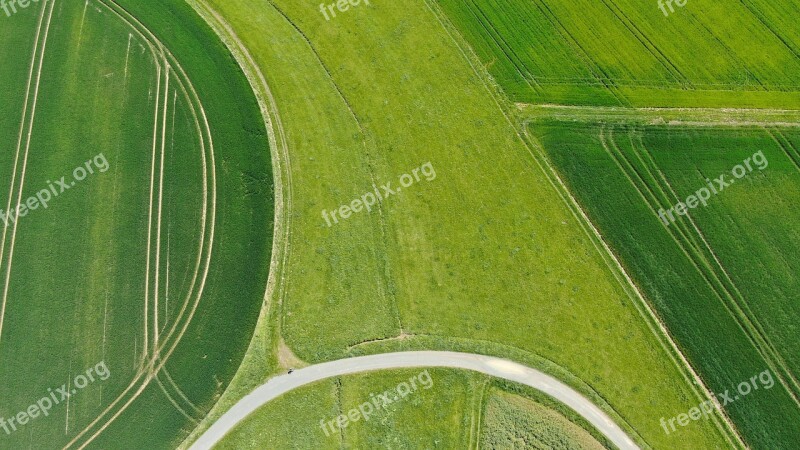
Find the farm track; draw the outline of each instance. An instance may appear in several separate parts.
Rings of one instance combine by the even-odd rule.
[[[678,227],[666,227],[670,236],[700,275],[731,317],[735,320],[748,339],[777,377],[798,406],[800,406],[797,396],[800,386],[785,361],[776,349],[753,314],[741,293],[731,279],[695,222],[689,217],[689,223],[677,222]],[[600,136],[601,143],[608,154],[640,195],[655,216],[661,208],[666,208],[678,201],[678,197],[650,156],[652,163],[645,163],[638,153],[635,144],[631,142],[632,148],[644,166],[644,169],[636,167],[614,141],[612,131],[606,136],[604,129]],[[655,172],[663,179],[663,186],[656,177]],[[649,183],[643,171],[650,175]],[[673,195],[667,194],[666,189]]]
[[[698,108],[634,108],[587,106],[545,105],[536,105],[517,103],[515,112],[522,118],[525,124],[546,120],[570,122],[645,125],[657,125],[703,127],[762,127],[795,128],[800,127],[800,110],[764,109]]]
[[[800,151],[781,133],[779,129],[775,128],[776,129],[764,129],[768,134],[783,151],[799,172],[800,170]]]
[[[27,132],[25,148],[19,181],[19,187],[17,191],[17,201],[14,211],[18,211],[22,200],[22,193],[31,137],[33,129],[35,114],[45,50],[50,27],[55,0],[50,0],[49,4],[44,0],[39,18],[26,90],[26,94],[12,171],[12,177],[7,205],[5,210],[7,214],[11,214],[12,199],[14,195],[19,163],[20,151],[22,147],[23,136],[27,125]],[[2,333],[9,288],[18,217],[14,217],[10,244],[8,253],[2,299],[0,305],[0,343],[2,339]],[[5,252],[8,224],[6,220],[3,226],[3,235],[0,244],[0,268],[6,257]],[[31,91],[34,75],[34,69],[36,73],[36,80],[32,95]],[[48,19],[44,25],[44,32],[42,36],[42,28],[45,14]],[[28,107],[30,101],[30,118],[28,118]]]
[[[681,72],[680,68],[673,63],[639,28],[613,0],[600,0],[617,20],[623,24],[628,31],[653,58],[661,64],[669,76],[673,78],[678,84],[685,88],[692,87],[691,81]]]
[[[505,55],[512,63],[520,76],[532,90],[537,91],[539,90],[538,82],[533,78],[525,65],[524,61],[514,51],[511,45],[508,44],[501,34],[492,26],[490,21],[474,0],[470,0],[467,4],[467,9],[477,18],[478,14],[485,20],[478,20],[487,35],[489,35],[496,44],[501,47]]]
[[[621,105],[629,105],[629,102],[617,91],[617,81],[612,77],[592,58],[590,53],[581,45],[579,40],[575,37],[559,19],[557,15],[547,6],[543,0],[532,0],[541,13],[546,16],[548,20],[570,47],[575,51],[577,56],[591,72],[597,82],[608,90]]]
[[[84,448],[109,426],[137,398],[164,367],[186,331],[195,313],[202,294],[209,268],[214,234],[216,203],[216,180],[213,143],[209,126],[202,104],[190,80],[175,58],[147,28],[112,0],[98,0],[99,4],[130,26],[149,47],[155,63],[160,68],[163,61],[165,73],[171,68],[189,107],[197,129],[200,144],[203,172],[202,188],[203,196],[199,250],[190,289],[182,306],[166,336],[159,342],[155,311],[153,318],[153,349],[148,351],[149,345],[145,347],[143,364],[129,385],[104,411],[70,441],[64,448]],[[154,136],[154,153],[156,148],[158,129],[158,107],[161,99],[157,97]],[[151,212],[153,207],[152,186],[155,173],[155,152],[151,180]],[[168,96],[165,92],[164,97],[165,106],[161,126],[166,123],[166,107]],[[176,393],[179,397],[185,397],[178,387],[174,386]],[[156,248],[160,250],[160,234],[156,238]],[[157,304],[158,291],[153,293],[153,303]],[[143,334],[147,340],[150,333],[149,325]],[[150,302],[149,293],[144,301],[147,306]],[[167,399],[171,397],[162,384]],[[161,224],[160,210],[156,221]],[[158,172],[163,171],[163,156],[161,156],[162,165]],[[196,298],[190,306],[192,295]],[[162,128],[162,140],[166,134]],[[83,439],[85,435],[93,431],[91,435]],[[145,318],[150,317],[146,309]],[[151,257],[148,250],[148,264]],[[158,253],[154,258],[161,259]],[[173,403],[177,410],[182,409]],[[162,141],[162,152],[165,145]]]
[[[505,359],[482,355],[441,351],[415,351],[411,352],[390,353],[350,358],[318,364],[300,369],[291,374],[274,377],[251,392],[229,410],[192,444],[189,450],[210,450],[228,433],[260,407],[282,395],[312,383],[340,376],[391,369],[434,367],[453,368],[473,371],[518,383],[534,388],[559,401],[580,415],[619,448],[625,450],[635,450],[640,449],[627,434],[602,410],[569,386],[554,378],[539,371]]]
[[[291,162],[288,150],[289,146],[276,102],[263,74],[245,46],[223,17],[202,0],[187,0],[191,6],[217,34],[238,62],[250,84],[259,104],[271,147],[275,193],[275,218],[273,247],[270,272],[264,299],[265,306],[269,307],[274,296],[280,302],[286,289],[286,281],[284,271],[276,269],[285,267],[290,251],[289,245],[291,236],[291,215],[287,213],[292,209],[293,189]],[[259,320],[264,320],[266,315],[262,314]]]

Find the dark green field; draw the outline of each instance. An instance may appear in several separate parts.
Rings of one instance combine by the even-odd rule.
[[[769,368],[784,379],[784,384],[732,404],[725,408],[748,442],[756,448],[788,448],[800,438],[800,409],[791,395],[797,395],[798,316],[800,234],[800,215],[794,206],[800,199],[797,154],[788,143],[780,147],[769,134],[796,139],[796,134],[750,129],[732,130],[653,127],[636,128],[537,122],[531,129],[544,146],[550,158],[602,234],[621,257],[623,264],[653,304],[696,368],[715,392],[722,392]],[[657,215],[660,208],[669,208],[725,172],[736,182],[709,200],[706,208],[697,208],[667,227]],[[730,170],[758,151],[763,151],[769,164],[736,181]]]
[[[65,177],[68,191],[6,226],[2,223],[3,328],[0,343],[0,417],[11,418],[66,382],[69,391],[75,376],[103,361],[111,374],[106,380],[96,380],[59,405],[11,433],[0,432],[0,448],[45,448],[78,447],[90,442],[99,449],[125,442],[140,448],[175,448],[214,404],[232,378],[248,346],[263,300],[271,247],[273,204],[270,155],[263,120],[247,81],[222,44],[188,6],[166,1],[95,1],[85,2],[45,1],[33,4],[0,24],[2,93],[0,177],[10,189],[0,191],[0,209],[13,208]],[[73,170],[89,161],[108,162],[84,180],[73,179]]]

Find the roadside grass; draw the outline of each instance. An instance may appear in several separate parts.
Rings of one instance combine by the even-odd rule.
[[[475,373],[449,369],[428,369],[432,385],[429,389],[421,388],[371,415],[369,420],[360,419],[333,433],[326,436],[320,424],[328,422],[371,400],[371,395],[395,390],[399,384],[419,375],[423,369],[405,369],[352,375],[319,382],[293,391],[265,405],[243,421],[223,439],[216,448],[225,449],[268,448],[286,448],[289,441],[294,448],[336,449],[343,448],[382,448],[405,449],[434,448],[480,448],[508,448],[485,446],[487,437],[496,435],[498,428],[511,424],[548,422],[554,425],[524,432],[540,434],[541,438],[555,437],[563,442],[596,442],[592,436],[553,408],[565,408],[561,405],[552,406],[529,399],[526,388],[499,381]],[[587,448],[606,448],[601,445]]]
[[[280,311],[281,334],[298,357],[310,363],[350,356],[359,344],[423,335],[445,344],[450,338],[502,344],[539,357],[586,383],[578,389],[606,400],[609,410],[623,418],[622,425],[653,446],[669,446],[657,418],[699,404],[698,397],[620,283],[533,159],[492,97],[424,2],[356,9],[328,24],[312,3],[224,1],[211,3],[231,24],[260,67],[276,99],[289,143],[292,199],[289,251],[283,287],[274,300]],[[390,198],[370,214],[360,214],[329,228],[320,213],[350,202],[377,184],[392,181],[428,160],[436,167],[437,179]],[[692,428],[692,440],[699,448],[720,446],[725,439],[711,423]]]
[[[189,314],[177,319],[192,285],[196,294],[202,279],[192,282],[199,256],[201,225],[212,216],[203,212],[203,169],[198,126],[172,72],[168,97],[160,100],[169,112],[159,116],[153,214],[158,214],[161,137],[165,145],[161,225],[154,219],[148,231],[157,81],[155,63],[146,44],[130,27],[97,2],[57,2],[49,32],[22,195],[23,200],[64,176],[69,184],[73,170],[102,152],[108,161],[108,172],[93,174],[18,221],[0,352],[0,416],[9,418],[88,368],[104,360],[112,375],[107,381],[94,381],[73,398],[9,436],[0,432],[0,448],[61,448],[83,430],[125,390],[144,366],[145,338],[152,357],[156,322],[162,339],[175,323],[181,332]],[[181,414],[164,395],[178,398],[197,420],[211,408],[232,377],[247,347],[263,298],[271,247],[272,193],[269,152],[259,111],[246,81],[214,34],[187,7],[171,3],[133,0],[120,3],[161,37],[188,72],[200,95],[215,143],[216,173],[216,226],[211,269],[199,307],[182,340],[159,377],[168,395],[154,381],[93,444],[108,448],[123,442],[144,448],[173,448],[195,426]],[[3,18],[0,49],[4,86],[0,126],[2,151],[0,203],[6,210],[34,38],[41,10],[52,2],[40,2],[11,18]],[[145,315],[145,282],[149,231],[152,236],[148,309]],[[119,403],[77,442],[84,442],[121,408]],[[2,257],[3,286],[11,249],[12,222]],[[21,153],[13,198],[16,202],[23,162]],[[160,433],[142,433],[141,423],[153,423]],[[155,236],[161,231],[160,258],[155,257]],[[161,280],[156,292],[155,267]],[[161,90],[167,86],[162,72]]]
[[[797,257],[799,216],[791,206],[800,198],[797,163],[787,158],[788,144],[784,150],[763,129],[694,129],[681,127],[609,126],[598,124],[572,124],[543,121],[531,125],[531,131],[541,143],[569,187],[658,312],[692,364],[715,393],[725,392],[768,368],[788,385],[761,391],[725,408],[748,444],[758,448],[790,448],[800,435],[800,409],[788,392],[798,393],[796,384],[798,340],[797,328]],[[762,171],[758,170],[711,198],[708,207],[691,210],[692,222],[684,218],[667,228],[656,215],[660,207],[668,208],[708,184],[704,179],[718,177],[760,150],[764,152],[770,165]],[[798,134],[783,130],[790,142]],[[687,427],[671,435],[680,440]]]
[[[493,389],[489,393],[485,405],[481,443],[481,448],[494,449],[539,448],[588,449],[603,449],[607,448],[595,440],[588,432],[576,425],[560,414],[528,399]]]
[[[634,0],[532,0],[437,0],[439,4],[474,49],[493,76],[513,100],[521,102],[637,106],[800,108],[800,62],[797,57],[800,40],[795,25],[800,13],[784,4],[762,0],[722,3],[711,0],[695,0],[666,17],[654,2],[646,7]]]

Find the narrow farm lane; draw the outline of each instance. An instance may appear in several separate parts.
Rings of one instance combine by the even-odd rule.
[[[441,351],[417,351],[374,355],[344,359],[315,365],[297,370],[290,374],[275,377],[259,387],[242,399],[212,425],[192,446],[190,450],[209,450],[249,415],[268,402],[290,391],[324,379],[363,372],[392,369],[427,367],[439,367],[469,370],[523,384],[538,390],[558,400],[575,411],[595,427],[620,449],[626,450],[639,448],[611,418],[588,399],[567,385],[542,372],[505,359],[481,355]]]

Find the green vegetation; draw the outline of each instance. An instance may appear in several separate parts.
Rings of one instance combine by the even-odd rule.
[[[714,0],[694,0],[666,18],[655,2],[646,5],[634,0],[437,0],[439,4],[468,41],[496,80],[512,99],[518,102],[642,106],[800,108],[798,82],[800,75],[800,36],[795,25],[800,18],[800,12],[785,2],[762,0],[720,3]]]
[[[484,405],[482,437],[481,435],[482,448],[499,450],[514,449],[601,449],[606,448],[596,441],[588,432],[576,425],[560,414],[528,399],[492,389]]]
[[[503,437],[503,433],[517,432],[532,436],[557,448],[604,448],[586,431],[558,412],[563,405],[550,405],[526,398],[527,389],[469,372],[445,369],[429,369],[432,388],[418,390],[374,414],[367,420],[360,419],[326,436],[319,421],[328,422],[370,400],[371,395],[395,390],[399,384],[419,375],[420,370],[407,370],[361,374],[324,381],[298,389],[269,403],[250,416],[222,440],[219,449],[266,448],[286,448],[289,441],[293,448],[338,449],[343,448],[386,448],[399,449],[444,448],[488,448],[498,449],[539,447],[509,447],[500,445],[492,439]],[[558,447],[558,442],[585,446]],[[521,424],[525,429],[512,428]]]
[[[306,3],[221,1],[211,3],[228,22],[258,64],[277,103],[289,148],[290,229],[287,265],[274,303],[279,309],[280,335],[301,360],[315,362],[348,356],[385,343],[426,336],[441,345],[457,338],[473,351],[490,342],[494,354],[524,353],[531,360],[549,360],[548,370],[570,373],[577,387],[590,396],[604,399],[609,411],[649,445],[667,447],[671,444],[653,417],[668,416],[702,401],[641,315],[637,305],[547,179],[436,16],[424,3],[378,4],[337,17],[334,27]],[[375,184],[388,182],[429,160],[437,171],[437,180],[391,198],[370,214],[361,214],[328,228],[320,213],[350,202]],[[725,440],[713,423],[706,422],[688,431],[701,448],[719,446]]]
[[[695,129],[680,127],[641,127],[567,124],[544,121],[531,127],[580,203],[609,242],[683,348],[685,354],[715,392],[724,392],[770,367],[785,383],[725,407],[747,442],[755,448],[789,448],[800,438],[800,409],[791,395],[797,396],[798,314],[795,298],[800,286],[794,274],[800,269],[798,227],[800,216],[792,206],[800,199],[798,172],[797,134],[779,130],[737,129]],[[770,165],[747,176],[710,199],[707,208],[698,208],[668,227],[657,216],[660,208],[668,209],[723,173],[732,179],[731,170],[758,151],[763,151]],[[674,435],[679,439],[685,428]]]
[[[188,7],[165,1],[132,0],[120,2],[140,23],[129,18],[114,2],[41,2],[4,21],[0,31],[3,82],[1,175],[11,189],[0,191],[1,208],[34,195],[62,176],[70,183],[73,170],[102,152],[109,170],[95,173],[52,200],[47,209],[39,208],[4,229],[2,260],[3,285],[10,266],[0,342],[0,417],[9,418],[102,360],[112,373],[106,381],[95,381],[63,404],[11,434],[0,433],[0,448],[55,448],[86,443],[103,430],[91,444],[106,448],[124,442],[143,448],[173,448],[207,412],[231,380],[245,352],[263,300],[271,245],[272,196],[269,153],[263,123],[248,83],[218,39]],[[38,83],[39,57],[32,54],[37,35],[45,56]],[[165,56],[148,32],[153,31],[175,58]],[[34,62],[31,88],[27,90],[32,58]],[[154,366],[160,369],[152,380],[147,376]],[[30,148],[25,143],[33,120]],[[17,153],[20,126],[25,131]]]

